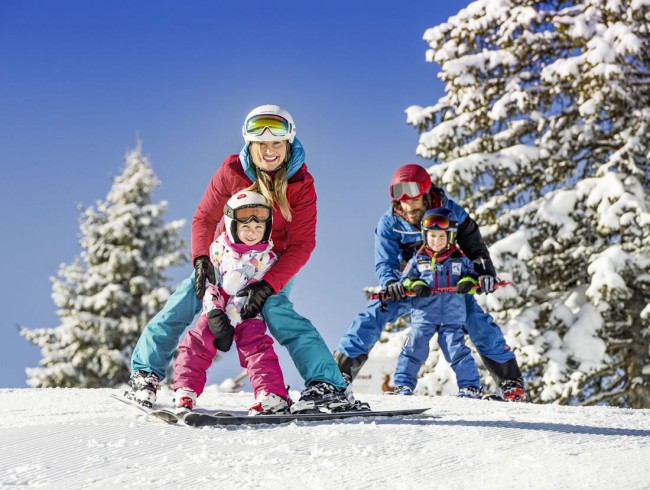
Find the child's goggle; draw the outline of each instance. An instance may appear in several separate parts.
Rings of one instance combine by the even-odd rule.
[[[446,230],[450,228],[451,224],[450,220],[447,217],[438,215],[427,215],[422,219],[421,226],[423,229],[430,230]]]
[[[393,184],[390,188],[391,198],[395,200],[413,199],[418,197],[422,194],[419,183],[415,182],[404,182]]]
[[[285,118],[278,115],[268,114],[259,115],[253,116],[246,121],[245,128],[247,134],[255,136],[260,136],[267,128],[271,133],[271,134],[277,137],[285,136],[289,134],[291,130],[291,125]]]
[[[232,208],[226,205],[224,212],[230,218],[240,223],[245,224],[254,221],[261,223],[268,221],[271,217],[272,211],[270,207],[259,205],[252,205],[239,207],[233,210]]]

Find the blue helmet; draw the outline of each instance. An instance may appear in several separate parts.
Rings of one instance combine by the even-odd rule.
[[[425,246],[427,246],[426,233],[429,231],[445,231],[447,235],[447,248],[454,244],[456,240],[458,229],[458,221],[453,211],[446,208],[432,208],[425,212],[421,220],[421,235]]]

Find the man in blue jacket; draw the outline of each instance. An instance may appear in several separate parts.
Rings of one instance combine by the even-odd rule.
[[[351,383],[367,359],[369,351],[378,340],[385,325],[410,312],[412,307],[411,300],[405,294],[401,279],[403,267],[422,245],[421,238],[420,221],[425,211],[432,208],[447,208],[454,212],[459,224],[457,240],[458,246],[474,264],[481,292],[490,293],[495,289],[496,271],[476,223],[463,208],[446,196],[444,190],[432,185],[430,176],[424,167],[414,164],[407,164],[397,169],[392,178],[389,190],[393,205],[380,219],[375,232],[375,268],[378,281],[392,301],[384,302],[377,300],[371,301],[365,311],[357,315],[337,346],[334,356],[344,377]],[[473,295],[466,295],[467,319],[466,329],[485,365],[499,385],[504,399],[508,401],[525,401],[526,397],[521,372],[513,352],[506,343],[501,330],[490,315],[483,311]]]

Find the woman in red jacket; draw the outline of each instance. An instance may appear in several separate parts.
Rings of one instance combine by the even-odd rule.
[[[213,176],[196,210],[192,225],[192,255],[195,272],[180,284],[161,311],[148,323],[133,351],[131,384],[133,391],[130,396],[144,405],[151,406],[155,400],[158,381],[163,378],[182,334],[200,310],[206,281],[215,282],[214,269],[208,257],[210,244],[223,229],[223,209],[228,199],[241,189],[250,189],[260,193],[274,203],[272,237],[278,259],[261,280],[244,287],[237,296],[247,296],[241,318],[253,318],[261,312],[273,337],[287,349],[306,386],[291,411],[334,411],[361,408],[346,389],[346,384],[324,340],[310,321],[295,312],[288,297],[296,273],[305,265],[315,246],[316,218],[316,197],[313,178],[308,171],[303,147],[296,137],[293,119],[287,111],[275,105],[263,105],[251,111],[245,119],[242,132],[246,144],[240,154],[229,156]]]

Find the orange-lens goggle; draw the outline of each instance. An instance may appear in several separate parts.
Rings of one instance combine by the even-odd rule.
[[[248,134],[258,136],[262,134],[267,128],[271,133],[272,135],[280,137],[288,135],[291,129],[290,124],[285,118],[278,115],[268,114],[261,115],[257,115],[250,118],[246,121],[245,129]]]
[[[447,230],[451,224],[448,218],[443,216],[437,215],[429,215],[424,217],[421,223],[421,227],[426,230]]]
[[[390,189],[392,199],[397,200],[409,199],[413,199],[418,197],[422,194],[420,186],[417,182],[404,182],[402,183],[393,184]]]
[[[227,207],[225,211],[227,216],[240,223],[248,223],[252,221],[257,221],[259,224],[267,221],[271,218],[272,212],[271,208],[259,205],[252,205],[250,206],[244,206],[234,209]]]

